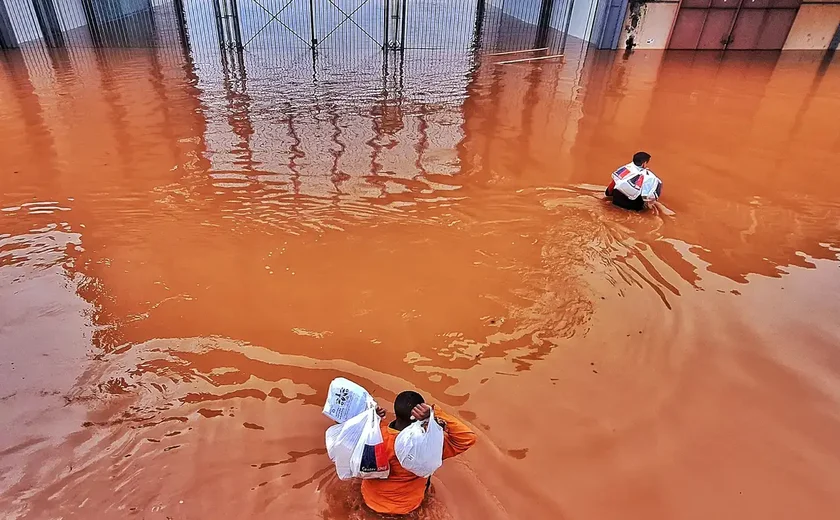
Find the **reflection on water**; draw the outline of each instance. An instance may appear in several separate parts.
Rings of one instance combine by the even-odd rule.
[[[0,507],[6,517],[226,517],[365,518],[356,486],[336,481],[324,451],[321,406],[330,379],[343,374],[366,386],[385,404],[404,388],[414,388],[459,414],[480,433],[479,446],[435,477],[435,492],[417,518],[692,518],[716,516],[829,518],[837,507],[840,370],[837,289],[840,203],[829,187],[840,143],[840,69],[814,55],[709,54],[573,53],[565,62],[495,66],[493,57],[437,52],[375,55],[352,74],[328,61],[299,75],[272,65],[273,56],[250,52],[237,63],[171,49],[71,50],[42,60],[12,52],[0,59],[0,125],[3,159],[0,223],[0,405],[2,409]],[[669,212],[630,214],[614,209],[599,196],[608,174],[640,147],[652,151]]]

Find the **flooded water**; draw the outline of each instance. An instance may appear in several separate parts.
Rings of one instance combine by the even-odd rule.
[[[840,145],[840,65],[813,54],[574,53],[566,60],[496,66],[497,57],[412,52],[383,64],[375,54],[366,68],[323,55],[299,73],[252,54],[240,65],[153,49],[77,51],[47,55],[8,53],[0,62],[0,515],[4,518],[365,518],[357,484],[339,482],[325,453],[323,403],[330,379],[343,375],[364,385],[388,408],[397,392],[413,388],[458,415],[480,435],[477,446],[436,473],[433,494],[416,519],[562,518],[577,519],[836,518],[840,500],[840,203],[835,184]],[[601,195],[610,173],[641,148],[653,154],[652,169],[664,179],[663,211],[635,214],[613,208]]]

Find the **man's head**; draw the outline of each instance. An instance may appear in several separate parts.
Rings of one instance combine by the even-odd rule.
[[[633,158],[633,162],[636,166],[641,167],[646,167],[651,158],[651,155],[645,152],[641,151],[634,154]]]
[[[419,393],[412,391],[402,391],[396,398],[394,404],[394,409],[397,419],[403,422],[411,422],[411,414],[414,407],[425,402],[423,397]]]

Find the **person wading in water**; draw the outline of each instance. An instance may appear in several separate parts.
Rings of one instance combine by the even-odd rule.
[[[612,198],[612,204],[628,210],[640,211],[644,209],[647,202],[654,202],[661,194],[662,183],[647,167],[652,156],[645,152],[637,152],[633,157],[633,161],[613,172],[611,181],[605,191],[605,195]],[[652,188],[648,194],[643,194],[646,182]]]
[[[409,514],[420,506],[430,485],[431,479],[422,478],[403,468],[397,458],[394,446],[398,434],[415,420],[422,421],[429,420],[431,408],[417,392],[405,391],[397,396],[394,404],[395,420],[386,426],[385,421],[380,424],[390,468],[390,473],[387,479],[371,479],[363,480],[361,486],[362,496],[367,507],[377,513],[395,515]],[[444,430],[443,460],[462,453],[474,445],[476,441],[476,434],[462,422],[435,406],[434,411],[435,418]],[[385,409],[377,406],[376,413],[383,418],[386,414]]]

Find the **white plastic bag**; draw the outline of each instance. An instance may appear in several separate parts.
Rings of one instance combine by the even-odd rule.
[[[641,193],[644,180],[644,170],[631,162],[626,165],[621,167],[612,174],[612,178],[615,184],[614,189],[624,195],[631,200],[638,198]]]
[[[336,378],[331,383],[329,388],[326,402],[323,409],[323,414],[329,417],[337,422],[342,423],[366,410],[374,402],[370,395],[364,388],[357,384],[344,378]]]
[[[661,194],[662,186],[662,182],[654,173],[649,170],[645,170],[645,174],[643,184],[641,190],[641,195],[646,202],[653,202],[657,200]]]
[[[427,428],[419,421],[414,423],[402,430],[397,436],[395,443],[396,455],[402,467],[420,477],[427,478],[442,465],[444,431],[434,418],[434,411],[431,409]]]
[[[383,479],[389,476],[390,470],[387,455],[380,428],[380,419],[375,410],[374,406],[351,418],[342,423],[334,425],[327,430],[325,438],[328,456],[335,464],[338,477],[342,480],[347,480],[352,478],[373,479]]]
[[[657,200],[661,194],[662,186],[662,182],[652,171],[636,166],[633,162],[621,167],[612,174],[612,178],[615,184],[615,190],[619,191],[629,199],[635,201],[640,195],[645,202],[652,202]]]

